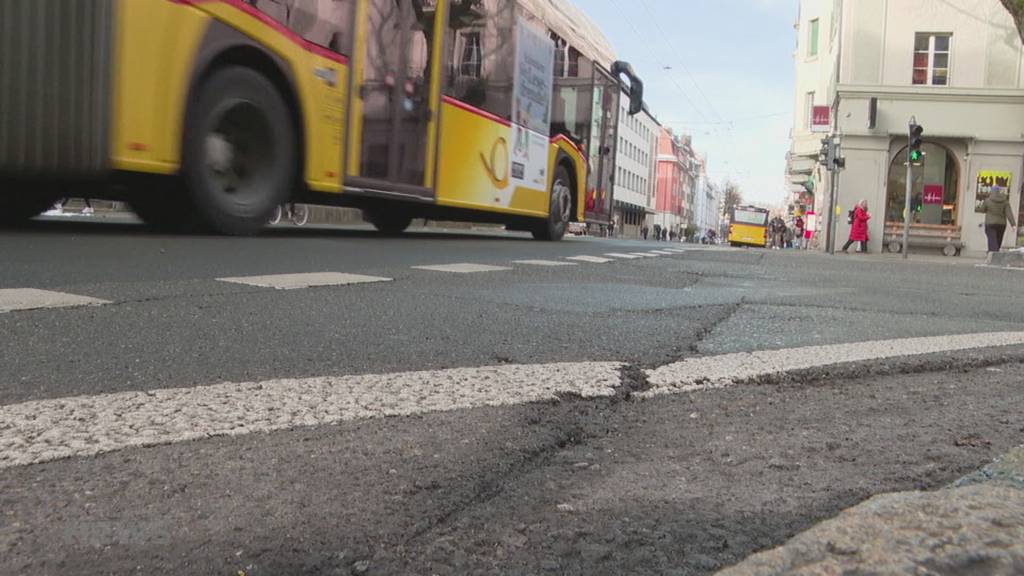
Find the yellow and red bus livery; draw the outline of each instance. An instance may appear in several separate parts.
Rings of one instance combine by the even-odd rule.
[[[765,209],[751,206],[733,207],[728,239],[731,246],[745,246],[766,247],[768,238],[767,231],[769,211]]]
[[[642,85],[627,63],[616,62],[578,33],[573,10],[552,10],[550,0],[50,0],[0,3],[0,22],[10,23],[0,40],[0,221],[32,218],[62,195],[126,200],[147,223],[167,227],[197,226],[231,235],[258,231],[276,206],[288,201],[359,208],[381,232],[400,232],[416,217],[504,223],[543,239],[560,239],[571,221],[609,221],[619,93],[627,86],[631,114],[642,108]]]

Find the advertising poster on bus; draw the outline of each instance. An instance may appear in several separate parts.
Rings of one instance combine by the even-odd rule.
[[[512,143],[510,150],[511,184],[537,190],[547,190],[547,176],[551,102],[553,86],[554,45],[548,35],[530,25],[527,20],[520,18],[517,27],[515,73],[513,93]]]

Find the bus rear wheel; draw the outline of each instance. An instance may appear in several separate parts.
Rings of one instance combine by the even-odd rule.
[[[262,229],[275,208],[286,201],[296,181],[298,159],[296,130],[283,97],[269,80],[254,70],[242,67],[227,67],[217,71],[200,86],[194,109],[190,113],[185,135],[183,155],[183,174],[190,200],[201,223],[215,232],[231,235],[253,234]]]
[[[19,224],[41,214],[54,204],[59,197],[47,194],[0,192],[0,224],[7,225]]]
[[[562,166],[558,166],[555,170],[551,185],[549,214],[548,218],[536,226],[532,232],[534,239],[548,241],[557,241],[562,239],[567,231],[572,214],[572,202],[571,181],[568,171]]]

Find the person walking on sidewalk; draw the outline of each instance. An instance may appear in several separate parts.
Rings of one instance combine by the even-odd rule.
[[[985,230],[988,242],[988,252],[1000,252],[1007,225],[1012,227],[1016,221],[1011,209],[1008,196],[1001,187],[992,187],[990,196],[983,203],[982,210],[985,214]]]
[[[861,200],[856,206],[853,212],[849,239],[842,249],[845,254],[855,241],[860,243],[862,253],[868,253],[868,222],[871,217],[868,211],[868,204],[866,200]]]

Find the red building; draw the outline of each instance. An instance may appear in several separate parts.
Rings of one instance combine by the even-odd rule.
[[[686,183],[688,176],[688,166],[684,142],[678,138],[668,129],[662,128],[658,140],[657,181],[654,224],[673,230],[678,234],[686,225],[685,211],[686,201]]]

